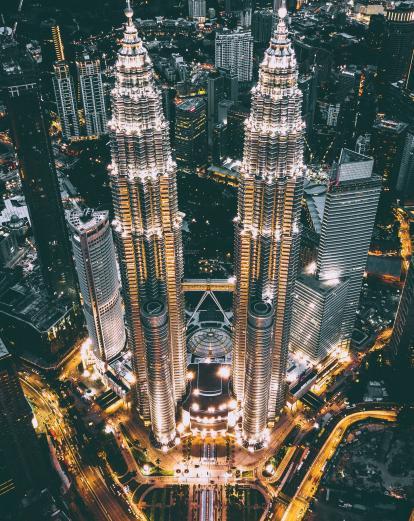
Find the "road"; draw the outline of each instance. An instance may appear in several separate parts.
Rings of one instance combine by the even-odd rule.
[[[71,429],[65,420],[59,407],[57,399],[53,392],[42,387],[37,383],[35,378],[30,378],[26,376],[21,381],[25,393],[30,402],[37,407],[36,416],[40,424],[42,421],[44,429],[49,428],[53,429],[70,465],[73,470],[72,477],[76,481],[76,486],[82,497],[88,509],[93,515],[93,519],[112,521],[129,521],[136,516],[127,513],[118,499],[114,495],[113,491],[108,488],[102,475],[97,468],[85,465],[82,461],[75,441],[72,436]]]
[[[335,453],[347,429],[354,424],[366,420],[374,420],[395,421],[397,414],[394,410],[373,410],[352,413],[341,419],[332,431],[309,469],[305,475],[294,497],[282,517],[282,521],[297,521],[303,519],[309,507],[310,501],[314,496],[317,490],[325,468],[329,460]]]

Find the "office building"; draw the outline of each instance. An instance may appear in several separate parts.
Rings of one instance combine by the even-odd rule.
[[[129,346],[133,354],[133,366],[136,378],[135,393],[137,408],[142,418],[156,425],[158,420],[154,415],[160,413],[153,409],[150,414],[150,403],[154,403],[147,370],[141,310],[142,305],[149,301],[156,300],[164,303],[168,312],[169,347],[172,366],[174,398],[176,402],[183,396],[186,384],[186,353],[183,299],[181,284],[183,273],[182,240],[181,235],[183,215],[178,211],[175,164],[172,159],[169,137],[168,124],[163,113],[161,94],[154,80],[153,65],[132,21],[133,11],[129,6],[125,12],[127,20],[115,67],[115,86],[111,93],[112,109],[112,118],[109,123],[112,161],[109,168],[115,217],[114,224],[114,235],[120,266]]]
[[[204,99],[200,98],[189,98],[176,105],[175,140],[175,152],[177,164],[179,169],[191,173],[204,170],[207,164],[207,122],[206,105]]]
[[[377,175],[381,176],[385,186],[394,191],[396,187],[397,179],[401,161],[401,157],[408,128],[408,124],[401,121],[396,121],[383,118],[377,120],[372,127],[371,144],[371,152],[375,162],[375,171]]]
[[[126,336],[125,330],[113,239],[107,211],[95,211],[88,209],[82,212],[74,210],[67,213],[67,219],[71,235],[75,264],[82,296],[84,314],[89,335],[92,341],[93,350],[98,361],[98,368],[105,368],[107,362],[111,361],[125,348]]]
[[[236,103],[228,110],[227,117],[228,141],[228,153],[230,157],[237,160],[241,160],[243,155],[245,131],[245,123],[249,115],[249,108],[240,103]]]
[[[343,315],[347,299],[349,279],[318,280],[313,274],[302,273],[297,279],[294,292],[293,316],[290,340],[290,350],[302,352],[312,363],[318,363],[335,349],[341,345],[341,336]]]
[[[316,277],[322,281],[334,281],[340,278],[349,278],[349,286],[342,324],[342,338],[347,345],[352,335],[371,238],[375,221],[381,187],[381,179],[372,173],[374,160],[350,150],[343,149],[338,163],[334,165],[328,190],[325,199],[317,260]]]
[[[403,200],[412,200],[414,197],[414,129],[409,129],[406,135],[399,172],[398,175],[396,188],[399,195]]]
[[[57,105],[57,111],[61,125],[62,137],[67,140],[72,140],[80,137],[80,126],[78,114],[78,106],[75,91],[74,83],[69,64],[67,61],[54,62],[53,84],[55,97]]]
[[[216,125],[223,122],[219,116],[219,103],[225,100],[236,102],[238,97],[238,81],[237,76],[224,69],[218,69],[211,72],[208,77],[207,84],[207,108],[208,130],[208,135],[209,145],[211,146],[212,142],[213,130]]]
[[[84,54],[81,60],[76,61],[78,76],[78,82],[80,90],[86,128],[86,134],[90,137],[97,137],[107,133],[107,118],[102,77],[100,60],[95,58],[91,58],[88,54]]]
[[[215,67],[227,69],[233,74],[236,74],[239,82],[248,82],[252,81],[253,65],[253,38],[250,32],[240,28],[234,31],[226,30],[216,33],[215,46]]]
[[[393,331],[389,345],[390,353],[394,363],[398,367],[405,368],[409,366],[414,367],[414,260],[412,257],[409,267],[404,285],[401,295],[397,313],[395,318]]]
[[[286,390],[285,378],[288,350],[288,343],[293,301],[293,290],[298,264],[300,237],[300,219],[305,167],[303,160],[303,141],[304,125],[301,114],[302,94],[297,84],[298,73],[295,55],[288,33],[285,7],[280,7],[277,28],[260,66],[259,81],[252,91],[252,106],[250,116],[245,125],[244,157],[240,170],[238,209],[235,225],[235,267],[236,285],[234,301],[233,366],[233,388],[239,404],[247,403],[253,388],[245,387],[246,358],[249,302],[257,300],[267,302],[274,307],[275,313],[270,360],[271,370],[268,405],[268,421],[274,421],[285,402]]]
[[[255,43],[262,45],[267,44],[271,38],[273,26],[273,11],[270,9],[261,9],[253,12],[252,19],[252,24],[251,29],[253,38]]]
[[[398,81],[402,79],[407,80],[410,68],[414,46],[414,2],[406,2],[402,1],[391,5],[385,12],[385,24],[380,62],[380,73],[383,80],[390,83]]]
[[[189,14],[189,18],[193,20],[195,20],[201,23],[203,23],[206,19],[206,0],[188,0]]]
[[[77,287],[60,193],[51,144],[48,132],[49,126],[43,107],[37,72],[30,56],[15,45],[2,56],[2,81],[5,97],[5,101],[10,120],[12,137],[19,163],[19,168],[22,185],[44,280],[51,294],[58,296],[64,295],[77,302]]]
[[[41,462],[38,444],[32,424],[33,414],[30,406],[26,400],[19,380],[19,376],[11,355],[0,338],[0,477],[0,507],[3,514],[15,509],[20,502],[29,492],[38,491],[42,485],[41,478]]]

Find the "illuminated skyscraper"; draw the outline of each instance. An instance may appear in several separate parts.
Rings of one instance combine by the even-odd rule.
[[[157,420],[153,414],[164,414],[161,404],[157,407],[152,406],[158,395],[153,395],[152,372],[147,367],[141,311],[143,305],[150,301],[158,300],[166,307],[168,315],[169,345],[175,401],[181,398],[185,389],[186,361],[183,298],[181,283],[183,274],[182,239],[182,215],[178,210],[176,187],[176,167],[171,155],[168,124],[163,115],[161,94],[154,80],[152,63],[132,20],[133,12],[129,5],[126,10],[127,21],[115,68],[116,83],[112,93],[112,118],[109,123],[112,159],[110,173],[115,217],[114,226],[114,235],[118,250],[125,304],[128,339],[132,351],[139,411],[144,420],[149,420],[151,403],[151,420],[155,427]],[[162,385],[168,386],[170,382],[164,381]]]
[[[58,114],[62,130],[62,135],[65,139],[69,140],[80,137],[80,128],[78,116],[78,109],[73,79],[68,62],[64,61],[58,61],[54,63],[53,84]]]
[[[358,154],[351,150],[343,149],[338,163],[334,165],[331,175],[331,181],[326,195],[317,261],[316,276],[320,281],[333,281],[340,277],[349,279],[349,287],[342,322],[342,339],[347,344],[351,338],[358,306],[363,278],[377,210],[381,187],[381,178],[372,174],[374,159]]]
[[[239,403],[247,403],[254,388],[245,384],[248,310],[250,301],[265,301],[274,307],[274,325],[272,329],[270,358],[271,370],[268,405],[268,420],[273,421],[284,404],[286,388],[285,378],[292,307],[293,289],[297,271],[300,237],[300,216],[305,168],[303,160],[303,141],[304,125],[301,114],[302,94],[297,85],[298,74],[295,54],[289,38],[285,21],[286,9],[282,6],[279,10],[279,20],[276,30],[260,66],[259,81],[252,91],[252,107],[250,116],[245,125],[244,155],[240,173],[238,215],[236,219],[235,258],[236,291],[234,309],[233,388]]]
[[[88,136],[97,137],[103,134],[107,133],[107,119],[103,86],[100,60],[92,58],[86,54],[77,63],[78,79],[79,83],[86,126],[86,132]]]
[[[108,211],[95,211],[88,209],[82,212],[76,210],[67,213],[67,218],[72,240],[72,246],[79,283],[83,299],[83,308],[88,331],[97,359],[101,361],[103,369],[105,363],[116,357],[125,346],[126,338],[114,246]]]

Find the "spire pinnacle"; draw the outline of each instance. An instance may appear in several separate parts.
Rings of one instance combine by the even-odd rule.
[[[282,0],[281,4],[278,10],[278,15],[279,19],[283,19],[287,16],[286,1],[284,0]]]
[[[132,8],[131,6],[131,2],[130,0],[126,0],[126,8],[124,11],[124,13],[128,20],[128,25],[131,25],[132,23],[132,18],[134,13]]]

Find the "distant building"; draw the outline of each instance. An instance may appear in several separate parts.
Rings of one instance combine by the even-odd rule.
[[[394,324],[392,336],[389,345],[391,356],[395,364],[401,367],[414,366],[414,259],[412,258],[409,266],[403,290],[401,294],[400,300]]]
[[[42,483],[41,467],[43,467],[35,432],[32,425],[33,415],[31,408],[25,397],[19,380],[19,376],[11,355],[0,338],[0,459],[1,463],[0,472],[0,509],[5,514],[17,510],[21,500],[30,492],[40,490]]]
[[[201,98],[189,98],[176,106],[175,144],[176,158],[178,167],[184,171],[193,172],[204,169],[207,165],[207,122],[205,101]]]
[[[80,288],[83,299],[83,308],[88,330],[96,357],[104,366],[121,352],[126,343],[126,335],[125,330],[113,239],[107,211],[95,211],[88,209],[83,212],[73,211],[67,213],[67,219],[71,233],[73,250]]]
[[[204,22],[206,18],[206,0],[188,0],[189,14],[189,18],[193,20],[195,20],[199,22]]]
[[[73,78],[71,74],[69,63],[64,60],[59,62],[55,62],[54,67],[53,84],[58,114],[61,126],[63,138],[67,140],[76,139],[80,137],[80,126],[78,114],[78,107]]]
[[[267,44],[271,38],[273,26],[273,19],[274,21],[273,12],[271,9],[261,9],[253,12],[252,19],[252,24],[251,29],[253,38],[255,43],[260,44]]]
[[[378,119],[375,123],[372,129],[371,144],[371,152],[375,162],[375,170],[376,174],[382,177],[385,186],[392,190],[395,190],[397,181],[398,172],[400,167],[401,157],[408,126],[408,124],[400,121],[395,121],[388,119]]]
[[[242,158],[244,146],[245,128],[245,122],[249,115],[249,108],[240,103],[235,103],[229,110],[227,116],[228,142],[228,152],[230,157],[239,160]]]
[[[400,197],[404,200],[410,200],[414,198],[414,129],[410,129],[407,133],[404,145],[400,167],[398,174],[396,189]]]
[[[224,30],[216,34],[215,45],[215,63],[216,67],[230,70],[232,74],[237,74],[239,82],[248,82],[252,81],[253,67],[253,38],[250,32],[240,28],[234,31]]]
[[[16,235],[11,232],[4,227],[0,227],[0,267],[4,267],[9,265],[19,254],[19,248]]]
[[[384,38],[382,48],[380,68],[382,78],[386,81],[390,83],[403,79],[407,79],[410,68],[414,47],[414,2],[408,2],[401,1],[394,4],[386,10],[385,15],[386,22]]]
[[[102,78],[100,60],[91,58],[89,55],[85,54],[82,58],[76,62],[78,74],[78,81],[80,89],[85,121],[87,136],[94,137],[98,137],[108,132],[107,125],[107,118]]]
[[[358,154],[365,155],[369,155],[370,151],[371,135],[369,134],[365,134],[358,136],[355,146],[355,150]]]
[[[219,117],[219,103],[224,100],[228,100],[233,102],[237,101],[238,95],[238,83],[237,74],[233,74],[229,71],[224,69],[217,69],[209,74],[207,82],[207,106],[208,132],[209,144],[212,145],[213,130],[216,125],[222,122]]]

